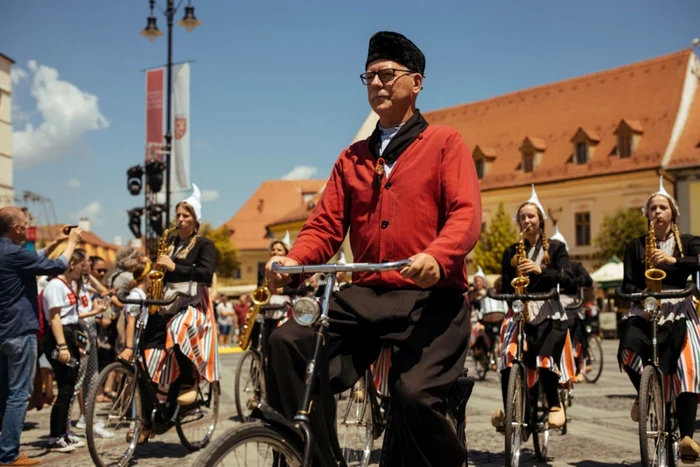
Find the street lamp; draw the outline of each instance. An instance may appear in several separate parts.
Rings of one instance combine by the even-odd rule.
[[[167,0],[167,6],[164,12],[167,22],[167,42],[166,113],[166,132],[164,136],[165,144],[164,158],[165,186],[166,191],[164,208],[165,214],[165,225],[169,227],[170,221],[170,197],[171,193],[170,174],[172,143],[171,115],[172,109],[172,59],[173,27],[174,17],[182,1],[175,7],[175,0]],[[158,29],[156,17],[154,14],[155,0],[149,0],[150,14],[147,19],[147,26],[139,33],[152,42],[164,33]],[[202,24],[195,16],[194,8],[191,4],[191,0],[188,0],[185,10],[183,18],[178,22],[186,31],[191,32],[197,27]]]

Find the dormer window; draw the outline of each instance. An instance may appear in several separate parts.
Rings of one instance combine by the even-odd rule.
[[[535,163],[535,157],[532,151],[523,152],[522,163],[523,173],[529,173],[534,171]]]
[[[476,170],[479,180],[481,180],[487,175],[490,168],[492,164],[495,159],[495,149],[483,146],[477,146],[473,152],[473,158]]]
[[[643,133],[643,128],[640,122],[636,120],[630,120],[622,119],[614,133],[617,135],[617,144],[614,152],[621,158],[627,158],[632,156],[636,150]]]
[[[534,171],[538,167],[541,162],[546,145],[543,139],[532,137],[526,137],[523,142],[520,148],[522,159],[520,166],[521,170],[525,173],[529,173]]]
[[[595,131],[581,127],[579,127],[571,140],[574,152],[570,160],[578,165],[583,165],[588,163],[592,158],[596,147],[600,139],[598,135]]]
[[[588,162],[588,144],[585,142],[577,142],[576,145],[575,158],[576,164],[584,164]]]

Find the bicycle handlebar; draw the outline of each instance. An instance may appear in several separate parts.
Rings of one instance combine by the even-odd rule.
[[[382,263],[359,263],[337,264],[311,265],[287,266],[283,266],[276,262],[271,265],[273,272],[288,274],[306,274],[348,272],[381,272],[401,269],[406,266],[410,265],[412,261],[408,259],[398,261]]]
[[[558,298],[559,295],[556,289],[552,289],[550,292],[544,293],[513,294],[495,294],[492,288],[487,291],[488,297],[496,300],[505,301],[513,301],[517,300],[526,301],[543,301]]]
[[[684,290],[670,290],[658,292],[648,292],[626,293],[622,292],[621,288],[617,288],[615,291],[615,296],[620,299],[635,302],[640,302],[649,297],[652,297],[658,299],[685,298],[697,293],[698,289],[694,284]]]
[[[130,304],[144,306],[168,306],[174,303],[180,295],[176,295],[168,300],[161,300],[139,299],[127,299],[128,294],[122,294],[117,297],[119,301],[123,304]]]

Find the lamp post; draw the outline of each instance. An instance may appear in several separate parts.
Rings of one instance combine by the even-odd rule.
[[[167,0],[167,6],[163,12],[167,21],[167,36],[166,109],[166,129],[164,137],[165,142],[164,159],[165,188],[166,192],[165,201],[165,227],[169,226],[170,222],[171,168],[172,142],[171,118],[172,114],[172,65],[173,23],[175,14],[184,0],[180,0],[176,7],[175,0]],[[152,42],[164,34],[157,28],[157,20],[154,14],[155,0],[149,0],[150,12],[146,27],[139,33]],[[194,8],[191,4],[191,0],[188,0],[183,17],[178,23],[189,33],[202,23],[195,17]],[[147,209],[150,204],[147,194]],[[148,217],[146,217],[146,223],[148,228]],[[150,230],[146,227],[146,233]],[[148,244],[148,233],[146,238]]]

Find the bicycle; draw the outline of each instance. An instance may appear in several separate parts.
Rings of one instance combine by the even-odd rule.
[[[273,265],[272,270],[289,274],[324,273],[328,275],[323,294],[322,305],[312,299],[301,299],[296,302],[293,311],[294,318],[301,326],[314,327],[313,352],[307,364],[300,403],[293,422],[263,403],[252,414],[258,421],[234,428],[223,435],[203,451],[193,465],[209,467],[219,465],[226,459],[235,463],[231,456],[249,465],[262,458],[268,458],[273,461],[273,465],[303,466],[320,465],[348,465],[343,455],[334,427],[325,422],[331,440],[330,444],[319,444],[314,442],[317,436],[310,422],[309,408],[318,378],[328,379],[328,361],[325,344],[329,323],[329,303],[337,272],[380,272],[400,269],[411,263],[408,259],[394,262],[374,264],[369,263],[316,265],[310,266],[285,266]],[[460,439],[464,440],[466,404],[469,398],[474,382],[472,378],[459,378],[447,400],[448,413]],[[392,430],[386,427],[380,465],[386,465],[388,448],[393,445],[390,434]],[[334,397],[329,394],[328,384],[321,384],[321,397],[331,405]],[[263,445],[249,450],[245,449],[250,441]],[[262,451],[271,451],[267,457]],[[370,393],[373,385],[368,385]],[[386,424],[391,424],[390,416]]]
[[[639,436],[642,467],[668,467],[678,466],[681,460],[679,443],[680,437],[676,416],[675,403],[666,404],[662,384],[664,375],[658,364],[657,338],[658,326],[662,314],[659,299],[686,298],[699,292],[694,284],[685,290],[655,292],[623,293],[620,288],[616,289],[615,294],[618,299],[641,303],[652,326],[652,360],[644,362],[639,392]]]
[[[501,325],[505,316],[505,310],[495,306],[491,301],[485,299],[480,302],[483,309],[478,311],[478,321],[484,328],[485,337],[488,341],[488,345],[485,349],[477,343],[472,350],[472,355],[475,365],[476,375],[479,380],[485,380],[487,374],[489,370],[494,371],[500,376],[499,368],[502,348],[502,344],[500,338]]]
[[[265,400],[266,388],[265,376],[266,372],[266,354],[265,350],[269,333],[267,332],[268,326],[271,326],[278,321],[265,317],[265,313],[283,309],[289,306],[289,301],[279,305],[263,305],[255,320],[258,326],[258,332],[257,345],[252,345],[242,357],[236,370],[235,381],[235,403],[239,419],[243,422],[248,420],[253,409]]]
[[[513,319],[518,323],[518,331],[516,355],[513,360],[508,381],[505,409],[505,447],[506,467],[516,467],[520,465],[520,455],[523,443],[532,435],[535,454],[538,460],[546,462],[549,436],[548,414],[549,410],[544,391],[541,387],[541,381],[531,390],[527,383],[527,364],[524,360],[525,332],[525,322],[523,314],[527,301],[544,301],[558,298],[558,291],[554,289],[547,293],[507,294],[495,294],[491,288],[487,294],[493,299],[511,302],[511,308],[513,312]]]
[[[179,406],[172,396],[165,402],[161,403],[153,386],[139,345],[142,334],[146,326],[147,306],[167,306],[175,302],[177,295],[170,300],[135,300],[120,296],[121,303],[139,306],[130,308],[129,314],[137,319],[133,343],[134,352],[130,361],[119,359],[105,367],[100,373],[88,396],[86,408],[86,434],[89,451],[94,464],[101,467],[112,465],[126,466],[136,450],[144,423],[144,416],[150,416],[153,434],[162,434],[175,427],[180,441],[188,450],[197,451],[209,443],[216,427],[219,407],[219,382],[211,384],[204,379],[199,382],[196,402],[187,406]],[[148,398],[154,407],[151,414],[143,414],[142,397]],[[106,402],[97,401],[98,395],[102,392],[113,395]],[[96,427],[113,435],[108,437],[97,437]],[[99,390],[112,379],[114,386],[106,391]],[[116,432],[123,429],[127,434]],[[119,444],[125,441],[127,446]]]

